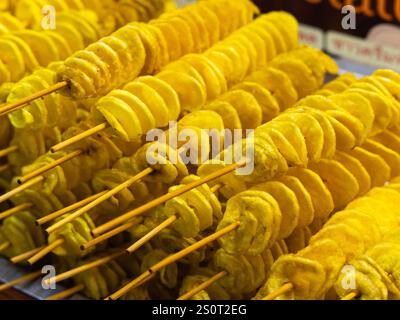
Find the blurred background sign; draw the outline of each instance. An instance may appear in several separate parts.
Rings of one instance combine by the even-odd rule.
[[[292,13],[301,22],[301,41],[319,48],[323,48],[332,54],[349,59],[355,62],[391,68],[400,71],[400,0],[267,0],[255,0],[254,2],[265,12],[273,10],[284,10]],[[354,28],[348,28],[351,13],[346,5],[350,5],[355,9],[354,20]]]

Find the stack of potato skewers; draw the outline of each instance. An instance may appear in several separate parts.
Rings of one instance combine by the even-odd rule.
[[[316,233],[331,215],[374,186],[381,185],[398,173],[397,138],[396,126],[399,119],[397,75],[388,71],[379,71],[373,76],[358,81],[352,76],[340,77],[318,92],[326,71],[336,72],[336,66],[323,54],[309,48],[296,48],[296,25],[287,14],[272,13],[243,28],[230,38],[209,50],[203,57],[187,57],[162,69],[158,79],[169,84],[184,116],[178,123],[178,130],[188,127],[232,128],[256,129],[255,135],[238,142],[246,147],[255,144],[254,173],[249,176],[237,176],[231,172],[244,165],[242,161],[230,166],[224,162],[199,165],[197,172],[200,177],[192,176],[184,165],[150,166],[143,157],[150,145],[141,148],[137,137],[146,131],[133,132],[123,118],[112,113],[126,105],[140,107],[138,102],[116,90],[94,103],[94,117],[79,125],[80,131],[107,122],[101,129],[103,139],[113,139],[114,145],[129,143],[128,152],[120,152],[120,156],[105,162],[102,172],[94,163],[93,174],[87,174],[83,180],[72,183],[79,191],[71,192],[62,185],[60,164],[63,170],[69,159],[35,177],[25,177],[43,167],[43,160],[23,172],[24,176],[14,179],[23,183],[23,191],[30,197],[17,201],[8,193],[3,199],[10,198],[25,210],[29,208],[35,215],[45,215],[57,209],[67,213],[62,207],[77,201],[77,195],[84,199],[82,206],[96,199],[102,205],[88,215],[75,204],[71,215],[56,214],[62,218],[46,229],[50,232],[49,245],[45,245],[43,234],[37,233],[34,241],[21,240],[24,244],[18,253],[11,251],[14,256],[29,253],[26,257],[33,263],[50,251],[54,252],[63,268],[86,269],[85,273],[75,275],[78,288],[94,298],[103,298],[115,291],[127,277],[140,276],[110,298],[118,298],[127,293],[126,298],[173,298],[193,287],[199,277],[212,276],[214,270],[219,273],[218,281],[212,283],[213,293],[202,291],[202,297],[250,298],[267,279],[270,266],[281,255],[299,250],[306,246],[312,233]],[[152,128],[149,113],[146,121],[140,109],[132,109],[138,112],[135,130]],[[121,261],[126,238],[120,231],[127,232],[129,240],[135,242],[127,251],[134,252],[127,264]],[[329,173],[330,169],[340,175],[353,188],[344,195],[340,183]],[[75,157],[90,156],[87,140],[81,141],[78,151],[73,147]],[[264,36],[246,45],[239,40],[256,29]],[[15,210],[4,223],[13,231],[21,220]],[[177,280],[183,269],[181,263],[191,269],[181,288]],[[135,81],[125,86],[124,91],[139,93]],[[3,253],[15,248],[6,237],[3,242]],[[165,192],[169,186],[170,193],[142,206],[145,202]],[[108,248],[117,248],[116,252],[106,252],[101,236],[107,240]],[[214,83],[206,74],[209,70],[213,64]],[[207,249],[203,246],[219,238],[220,242]],[[220,91],[213,91],[215,80],[219,78]],[[307,86],[298,78],[299,74],[308,77]],[[203,39],[197,47],[201,48],[212,43]],[[287,32],[281,21],[286,21],[293,27]],[[171,74],[180,76],[183,80],[169,81]],[[270,217],[256,215],[261,207]],[[228,260],[233,268],[219,270]],[[223,159],[227,158],[234,147],[227,147]],[[146,73],[158,71],[146,63]],[[59,74],[65,81],[66,69],[60,68]],[[226,209],[223,217],[221,203],[227,200]],[[189,98],[185,86],[195,89]],[[57,161],[45,154],[45,163]],[[355,107],[356,103],[362,107],[363,117]],[[172,160],[174,150],[169,149],[168,160]],[[81,257],[90,255],[89,260],[82,264]],[[208,144],[207,139],[201,139],[201,148]],[[156,77],[140,80],[148,84]],[[43,184],[47,187],[42,194],[38,190]],[[83,91],[78,89],[65,92],[74,94]],[[241,64],[231,63],[240,56]],[[204,183],[214,181],[210,189]],[[139,216],[151,209],[144,219]],[[32,222],[25,222],[25,231]],[[276,54],[278,58],[267,64]],[[87,183],[93,177],[92,187]],[[377,166],[383,174],[376,173]]]

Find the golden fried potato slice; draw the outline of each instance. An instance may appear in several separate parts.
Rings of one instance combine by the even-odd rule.
[[[178,94],[167,82],[161,80],[156,77],[146,76],[136,78],[135,82],[145,85],[129,85],[129,91],[135,94],[153,110],[154,110],[153,114],[156,114],[157,126],[163,127],[167,125],[168,121],[177,120],[181,111],[181,107]]]
[[[328,239],[333,240],[342,250],[344,254],[347,261],[353,259],[358,255],[364,252],[365,246],[363,234],[361,234],[356,230],[345,224],[341,223],[338,223],[327,226],[324,226],[320,231],[311,238],[310,245],[311,245],[320,241]]]
[[[394,151],[399,153],[400,151],[400,137],[392,131],[390,130],[385,130],[385,131],[374,137],[372,139],[384,145],[388,148],[393,150]]]
[[[269,135],[273,142],[276,146],[280,152],[289,164],[293,164],[296,166],[301,166],[305,167],[308,162],[307,155],[307,151],[306,147],[305,140],[297,126],[290,122],[284,122],[272,121],[257,128],[255,132],[263,132]]]
[[[364,213],[360,212],[356,210],[347,209],[342,211],[335,213],[328,221],[325,225],[326,226],[342,223],[350,226],[356,230],[360,233],[364,235],[364,241],[367,248],[369,248],[377,243],[381,240],[382,236],[375,218]]]
[[[166,41],[168,53],[170,60],[173,61],[177,60],[178,58],[182,56],[182,52],[181,45],[178,32],[176,30],[173,26],[167,23],[157,19],[158,20],[153,20],[150,24],[159,29]]]
[[[393,115],[393,107],[391,101],[386,97],[373,92],[362,89],[352,88],[348,91],[360,93],[364,97],[369,100],[372,107],[375,115],[375,119],[372,128],[371,135],[374,135],[386,129],[392,121]]]
[[[324,132],[321,126],[317,120],[311,115],[305,113],[291,112],[285,112],[277,117],[274,121],[280,122],[281,121],[294,122],[301,132],[304,137],[307,148],[308,159],[311,161],[319,161],[321,158],[322,152],[324,148]]]
[[[265,295],[277,290],[287,283],[293,284],[294,289],[278,297],[279,300],[308,300],[317,299],[318,295],[326,280],[326,275],[323,266],[317,261],[297,256],[297,255],[291,254],[280,257],[272,267],[269,278],[265,286],[261,290]]]
[[[307,96],[319,89],[319,87],[316,81],[310,68],[302,61],[293,57],[289,57],[281,56],[283,57],[278,57],[272,61],[270,65],[284,72],[288,75],[296,90],[298,94],[298,98],[302,98]]]
[[[260,190],[269,193],[278,203],[282,214],[282,218],[279,233],[279,239],[284,239],[288,237],[293,231],[297,227],[300,213],[300,206],[295,193],[289,188],[282,183],[278,181],[272,181],[259,184],[250,189],[256,190]]]
[[[348,154],[343,152],[337,151],[333,159],[341,163],[357,180],[359,187],[359,191],[358,196],[362,196],[371,189],[371,178],[368,173],[368,172],[362,164],[358,159]]]
[[[275,179],[282,183],[289,188],[295,193],[299,206],[299,216],[297,226],[297,228],[303,228],[308,225],[313,221],[314,217],[314,207],[310,193],[306,189],[299,179],[293,176],[286,175]]]
[[[395,151],[391,149],[376,141],[369,139],[363,144],[363,148],[366,150],[378,155],[383,158],[385,162],[389,165],[391,172],[391,176],[393,177],[397,177],[400,173],[400,158],[399,154]]]
[[[298,96],[296,91],[290,79],[286,73],[273,67],[268,67],[259,71],[255,72],[246,79],[246,81],[258,83],[271,92],[273,96],[277,99],[280,109],[281,110],[285,110],[288,108],[293,106],[298,100]]]
[[[166,82],[175,90],[179,97],[181,109],[181,111],[187,111],[191,112],[200,108],[205,104],[206,100],[206,92],[204,88],[196,79],[184,73],[167,70],[157,74],[157,78]]]
[[[349,130],[354,137],[356,142],[356,145],[360,145],[365,141],[366,137],[365,133],[366,133],[365,129],[361,121],[357,118],[346,111],[344,110],[329,110],[328,109],[327,114],[339,122],[346,128]]]
[[[0,58],[2,62],[6,67],[10,71],[11,81],[15,82],[21,79],[26,72],[24,57],[19,48],[13,41],[1,37],[0,42]]]
[[[11,34],[6,34],[2,36],[2,39],[6,39],[12,41],[19,49],[19,50],[23,56],[24,61],[27,71],[31,71],[32,72],[35,68],[39,67],[39,63],[28,44],[21,39]]]
[[[103,116],[119,136],[126,141],[135,141],[141,138],[143,132],[140,121],[135,112],[126,102],[120,99],[112,97],[105,97],[97,102],[96,108]]]
[[[323,266],[326,274],[326,279],[320,291],[317,295],[319,297],[323,297],[326,293],[334,284],[336,280],[338,275],[346,261],[346,257],[341,248],[334,240],[328,239],[322,239],[322,240],[310,243],[307,247],[297,253],[297,255],[306,258],[316,261],[320,262]]]
[[[285,241],[288,247],[288,249],[290,253],[296,253],[301,250],[305,248],[307,245],[305,237],[304,229],[302,228],[298,228],[293,231],[293,232],[289,237],[285,239]]]
[[[293,176],[298,178],[307,190],[311,197],[313,202],[315,218],[325,219],[333,212],[334,206],[333,198],[329,190],[320,177],[314,172],[308,169],[298,168],[290,168],[288,172],[288,176]]]
[[[239,84],[232,88],[232,90],[243,90],[253,95],[262,109],[262,123],[266,123],[274,118],[279,115],[280,111],[279,106],[276,100],[268,90],[267,90],[258,83],[254,82],[248,82],[246,81]]]
[[[219,98],[220,101],[226,101],[235,108],[238,113],[241,123],[242,129],[254,129],[259,126],[262,122],[262,112],[261,107],[258,103],[254,96],[247,92],[243,90],[231,90]]]
[[[357,196],[359,192],[359,186],[356,178],[352,175],[350,171],[345,168],[341,163],[334,160],[326,160],[324,159],[317,163],[313,163],[309,165],[310,169],[318,174],[325,183],[330,191],[335,205],[336,210],[343,208]]]
[[[389,166],[382,157],[376,154],[370,152],[361,147],[357,147],[349,152],[349,154],[359,160],[367,171],[371,179],[371,186],[373,187],[382,186],[389,180],[391,175],[391,171]]]
[[[183,57],[180,61],[185,61],[191,66],[199,73],[205,84],[205,87],[207,91],[207,100],[214,100],[223,93],[223,89],[220,82],[220,78],[218,77],[213,69],[208,62],[206,58],[200,55],[190,54]]]
[[[205,110],[209,110],[217,113],[223,120],[224,128],[227,129],[231,130],[238,129],[242,129],[242,126],[239,115],[236,109],[229,103],[225,101],[220,100],[216,100],[211,103],[206,105],[204,108]]]
[[[360,94],[354,92],[349,91],[337,95],[333,95],[329,97],[332,101],[351,114],[357,118],[363,123],[364,129],[364,136],[370,135],[374,123],[375,117],[375,113],[369,100],[365,98]]]
[[[227,203],[226,213],[216,229],[219,230],[240,220],[240,226],[231,232],[218,239],[219,244],[229,253],[234,254],[259,254],[263,252],[268,245],[274,243],[277,235],[276,230],[278,225],[275,216],[281,217],[281,213],[277,202],[272,196],[265,192],[253,190],[249,190],[241,193],[231,198]]]

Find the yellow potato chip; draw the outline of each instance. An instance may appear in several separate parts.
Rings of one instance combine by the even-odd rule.
[[[364,167],[360,161],[354,157],[353,157],[348,154],[343,152],[337,151],[335,155],[334,160],[340,162],[345,168],[351,172],[353,176],[357,179],[359,187],[359,191],[358,196],[362,196],[363,195],[370,190],[371,186],[371,178],[368,173],[368,172]]]
[[[328,110],[327,113],[329,116],[336,120],[343,125],[346,129],[350,131],[355,140],[356,145],[361,145],[363,141],[365,141],[366,138],[365,133],[365,129],[361,121],[360,120],[349,113],[343,110]]]
[[[305,63],[300,60],[296,59],[292,57],[288,57],[282,56],[282,58],[278,57],[272,61],[270,65],[284,72],[288,75],[298,94],[298,98],[302,98],[307,96],[316,91],[319,87],[313,75],[311,70]]]
[[[391,102],[385,97],[373,92],[362,89],[352,88],[348,91],[360,93],[363,97],[369,100],[372,107],[374,111],[375,117],[374,123],[372,127],[371,134],[372,136],[384,130],[388,127],[392,120],[393,114]]]
[[[277,100],[281,110],[285,110],[290,107],[294,105],[298,100],[298,96],[289,77],[283,72],[275,68],[268,67],[259,71],[255,72],[246,79],[246,81],[258,83],[271,92],[272,94]]]
[[[260,26],[270,34],[274,42],[275,47],[278,54],[283,53],[288,51],[288,45],[284,39],[284,38],[277,26],[271,21],[269,21],[265,16],[258,19],[257,22]]]
[[[177,72],[171,71],[162,71],[161,73],[157,74],[157,78],[161,79],[167,83],[175,90],[179,97],[181,109],[181,111],[187,111],[191,112],[200,108],[205,104],[206,100],[206,94],[205,90],[198,81],[194,78],[184,73]]]
[[[323,297],[328,290],[333,286],[336,280],[339,273],[346,261],[346,257],[342,250],[341,246],[333,240],[329,239],[325,239],[310,243],[306,248],[298,252],[299,256],[310,259],[315,261],[319,261],[323,266],[326,274],[326,279],[322,288],[317,296]]]
[[[169,18],[168,17],[167,23],[168,23],[173,27],[178,36],[179,41],[180,39],[181,55],[188,53],[195,52],[195,43],[191,29],[191,28],[188,22],[180,16],[176,15],[176,16]]]
[[[225,129],[233,130],[236,129],[242,129],[242,126],[239,115],[237,111],[229,102],[221,100],[216,100],[211,103],[207,104],[204,108],[206,110],[210,110],[215,112],[219,114],[223,120],[224,125]]]
[[[315,218],[319,218],[324,219],[330,215],[334,208],[334,204],[332,196],[329,190],[320,177],[314,172],[310,170],[301,168],[290,168],[288,172],[288,176],[293,176],[299,179],[306,189],[312,198],[314,209]]]
[[[382,76],[382,77],[390,79],[398,83],[400,83],[400,75],[394,71],[389,69],[378,69],[372,74],[375,75]]]
[[[383,158],[376,154],[370,152],[360,147],[356,147],[356,148],[348,152],[348,154],[359,160],[367,171],[371,179],[371,187],[383,186],[390,178],[391,174],[390,168]]]
[[[239,83],[243,80],[243,76],[247,71],[248,66],[249,62],[247,60],[243,64],[244,59],[248,56],[241,57],[239,52],[237,48],[232,46],[228,46],[223,44],[218,44],[212,48],[214,48],[214,50],[209,51],[210,55],[209,56],[214,58],[215,56],[210,53],[214,52],[218,52],[229,58],[230,65],[232,65],[232,69],[227,69],[228,67],[225,61],[223,65],[220,61],[223,59],[220,55],[218,58],[218,63],[219,61],[218,67],[226,69],[226,73],[224,73],[227,80],[229,86]]]
[[[289,49],[293,49],[298,46],[299,39],[298,24],[297,20],[292,15],[288,13],[283,11],[276,11],[266,14],[266,17],[275,23],[279,26],[280,30],[285,36],[285,40]]]
[[[91,24],[88,20],[84,18],[84,14],[89,14],[91,11],[82,11],[77,16],[74,12],[68,11],[64,11],[57,15],[57,23],[67,23],[73,25],[75,29],[79,31],[83,38],[84,44],[86,46],[97,41],[100,36],[95,28]]]
[[[59,53],[60,60],[64,60],[68,57],[73,53],[68,43],[62,36],[57,33],[50,30],[46,30],[48,31],[45,31],[45,35],[46,35],[53,41],[57,48]]]
[[[143,132],[140,122],[135,112],[130,108],[128,104],[121,100],[116,98],[110,97],[105,97],[98,101],[96,109],[100,112],[110,125],[121,138],[126,141],[136,141],[140,139]]]
[[[246,41],[248,42],[250,41],[253,45],[256,51],[257,58],[256,61],[253,61],[254,67],[256,69],[258,69],[264,66],[269,61],[267,58],[266,46],[264,41],[262,37],[257,33],[252,32],[249,28],[242,28],[240,32],[246,37]]]
[[[25,30],[23,31],[19,31],[14,33],[14,35],[20,38],[27,43],[32,50],[35,56],[38,60],[41,66],[47,66],[50,62],[56,61],[60,59],[59,51],[58,51],[56,46],[53,41],[42,33],[37,31],[31,30]]]
[[[188,63],[197,70],[197,71],[201,76],[204,82],[205,82],[205,86],[207,91],[207,100],[213,100],[215,99],[224,92],[223,84],[220,83],[220,77],[218,77],[216,73],[206,58],[201,55],[190,54],[180,59]]]
[[[243,129],[253,129],[257,127],[261,124],[262,120],[262,111],[260,106],[255,98],[250,94],[242,90],[231,90],[222,96],[219,100],[228,102],[230,104],[235,108],[238,113],[241,123]]]
[[[354,199],[359,193],[359,186],[356,178],[352,175],[350,171],[345,168],[341,163],[334,160],[322,160],[317,163],[313,163],[309,165],[310,170],[311,170],[318,174],[327,186],[332,196],[336,210],[341,209]]]
[[[11,41],[6,39],[0,39],[0,58],[2,62],[10,72],[11,81],[15,82],[22,78],[26,71],[25,68],[25,64],[23,56],[17,45]]]
[[[179,35],[172,25],[169,24],[158,19],[157,20],[153,20],[150,24],[159,29],[166,41],[167,48],[169,57],[172,62],[182,56],[182,52],[181,45],[179,37]]]
[[[128,91],[130,90],[113,90],[107,95],[116,98],[125,102],[132,110],[136,115],[140,122],[142,130],[142,134],[146,134],[149,131],[155,128],[156,123],[155,118],[152,113],[150,107],[146,105],[146,103],[133,94]]]
[[[373,140],[377,141],[389,148],[398,153],[400,153],[400,137],[396,134],[389,130],[385,130],[385,131],[374,137],[373,136]]]
[[[296,197],[296,194],[289,188],[282,183],[277,181],[271,181],[266,183],[258,184],[250,189],[256,190],[260,190],[269,193],[277,202],[279,206],[282,216],[279,233],[278,239],[284,239],[288,237],[293,231],[297,227],[300,211],[300,207]]]
[[[146,86],[134,86],[130,85],[128,89],[133,90],[132,88],[135,87],[134,94],[136,95],[150,107],[148,108],[154,108],[154,113],[161,127],[166,125],[168,121],[175,120],[177,119],[180,113],[180,104],[178,95],[169,84],[152,76],[144,76],[136,79],[136,82],[144,84]],[[165,120],[164,116],[168,115]],[[151,91],[148,87],[150,87]],[[159,96],[161,99],[160,101]]]
[[[346,224],[339,223],[337,224],[333,224],[322,228],[317,234],[312,237],[310,241],[310,245],[317,243],[323,240],[329,239],[334,241],[342,250],[345,255],[347,261],[352,259],[362,253],[365,249],[365,245],[363,239],[363,235]]]
[[[383,158],[385,162],[389,165],[391,173],[391,177],[396,177],[400,175],[400,155],[396,152],[395,151],[388,148],[382,144],[378,142],[371,140],[367,140],[363,145],[364,149],[378,155]]]
[[[300,211],[299,212],[299,216],[297,226],[297,228],[302,228],[309,225],[313,221],[314,217],[314,208],[311,196],[310,194],[298,178],[291,176],[286,175],[278,178],[276,180],[282,183],[292,190],[295,194],[298,202]]]
[[[346,92],[341,94],[330,96],[329,98],[343,109],[347,111],[351,114],[357,118],[363,123],[365,130],[365,136],[369,135],[372,129],[375,117],[374,111],[368,99],[364,98],[361,94],[350,92]]]
[[[329,83],[325,84],[323,88],[324,90],[328,90],[335,93],[341,93],[347,89],[348,89],[348,85],[340,81],[335,79]]]
[[[30,47],[21,39],[11,34],[6,34],[0,38],[9,40],[14,43],[18,47],[20,51],[23,56],[24,61],[27,71],[32,71],[38,67],[39,67],[39,63],[32,51]]]
[[[248,29],[262,37],[264,44],[266,52],[266,61],[270,61],[277,56],[277,53],[275,45],[272,36],[264,29],[260,26],[256,24],[252,24],[247,26]]]
[[[341,211],[334,214],[325,225],[327,226],[336,224],[341,223],[347,224],[364,235],[364,241],[368,248],[380,241],[382,235],[377,225],[376,218],[373,217],[361,212],[359,212],[356,210],[346,210]]]
[[[203,54],[209,60],[210,60],[221,73],[222,77],[223,77],[225,82],[228,82],[232,73],[234,69],[233,61],[225,54],[222,52],[215,50],[210,50]]]
[[[307,107],[299,106],[299,107],[291,109],[294,112],[304,113],[309,114],[316,119],[319,123],[323,131],[324,135],[324,144],[323,149],[321,155],[324,158],[332,158],[336,151],[336,136],[334,128],[329,120],[327,115],[323,112]]]
[[[155,69],[156,73],[157,72],[164,66],[168,64],[170,60],[169,53],[169,49],[166,37],[164,35],[160,30],[161,29],[157,28],[151,24],[147,24],[147,27],[150,32],[152,32],[159,46],[157,63]]]
[[[270,275],[265,286],[260,290],[264,292],[264,296],[281,288],[285,283],[293,283],[293,289],[279,296],[277,299],[282,300],[306,300],[319,298],[318,295],[326,279],[326,275],[323,266],[317,261],[304,258],[293,254],[289,254],[281,257],[275,262],[271,269]]]
[[[211,46],[211,41],[209,32],[207,26],[207,22],[200,13],[196,10],[187,10],[186,13],[187,14],[189,19],[191,19],[194,24],[197,28],[195,33],[194,33],[197,37],[198,42],[199,46],[199,52],[203,52]]]
[[[276,120],[277,122],[283,121],[294,122],[301,131],[304,137],[305,141],[307,147],[308,159],[312,161],[320,161],[321,157],[324,146],[324,133],[322,127],[316,119],[310,115],[305,113],[291,112],[286,112],[277,117]]]
[[[289,237],[285,239],[285,241],[288,247],[289,252],[292,253],[296,253],[301,250],[305,248],[307,244],[306,243],[304,229],[300,228],[296,228],[293,232]]]
[[[246,81],[239,84],[232,88],[234,90],[243,90],[253,95],[259,104],[262,109],[262,123],[266,123],[274,118],[280,113],[279,106],[276,100],[269,91],[262,87],[259,83],[253,82],[248,82]]]
[[[204,89],[205,90],[207,89],[205,81],[199,72],[188,62],[182,59],[173,62],[167,65],[163,70],[174,71],[189,75],[191,77],[195,79]]]

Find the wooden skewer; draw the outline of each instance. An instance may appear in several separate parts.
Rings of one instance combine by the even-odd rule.
[[[0,220],[6,219],[7,218],[18,213],[23,211],[32,207],[34,205],[31,203],[24,203],[22,204],[21,204],[12,208],[1,213],[0,214]]]
[[[144,275],[140,281],[138,281],[138,283],[134,286],[136,287],[129,289],[132,290],[137,287],[138,287],[154,278],[156,274],[154,273],[150,274],[147,274],[145,277]],[[110,297],[112,296],[110,296],[104,299],[105,300],[114,300]]]
[[[292,290],[294,287],[292,283],[286,283],[281,287],[273,292],[269,294],[263,298],[261,299],[264,300],[273,300],[279,296],[282,295],[287,292]]]
[[[351,292],[342,298],[341,300],[352,300],[358,296],[360,294],[356,291],[352,291],[354,292]]]
[[[36,184],[40,183],[44,178],[43,176],[39,176],[20,186],[0,196],[0,203],[2,203],[8,200],[14,196],[31,187]]]
[[[189,299],[203,290],[209,287],[209,286],[223,277],[227,275],[227,273],[226,271],[222,271],[205,281],[188,292],[179,297],[177,300],[187,300]]]
[[[104,130],[108,127],[108,123],[103,123],[101,124],[96,126],[83,132],[52,147],[50,149],[51,152],[54,153],[62,150],[69,146],[74,144],[85,139],[98,133]]]
[[[81,250],[85,250],[98,244],[120,233],[129,229],[138,224],[138,221],[132,221],[118,227],[106,233],[105,233],[98,237],[94,239],[87,242],[81,246]]]
[[[112,254],[84,264],[67,271],[59,274],[54,277],[44,280],[44,284],[57,283],[67,279],[71,278],[81,273],[92,269],[105,264],[111,261],[116,259],[121,256],[124,255],[124,251],[119,251],[117,252]]]
[[[6,165],[1,165],[0,168],[0,173],[2,173],[9,170],[11,167],[11,165],[9,164],[4,164]]]
[[[45,224],[57,218],[62,216],[67,213],[75,210],[91,202],[107,192],[108,191],[105,191],[98,193],[80,201],[62,209],[48,215],[37,220],[36,219],[36,224],[40,226],[41,225]]]
[[[34,264],[58,247],[62,245],[65,241],[63,238],[60,238],[49,244],[43,248],[33,256],[27,260],[30,265],[32,265]]]
[[[173,215],[164,221],[136,242],[128,248],[126,249],[126,253],[129,254],[133,253],[153,238],[163,230],[166,228],[178,219],[178,215]]]
[[[18,150],[18,147],[16,146],[11,146],[5,149],[1,150],[0,151],[0,158],[5,157],[14,152]]]
[[[38,278],[42,275],[42,271],[40,270],[27,275],[26,275],[11,281],[5,284],[1,285],[0,286],[0,292],[4,291],[13,287],[19,284],[20,284],[32,281]]]
[[[125,182],[116,187],[83,207],[67,217],[65,219],[61,220],[48,228],[46,230],[49,234],[60,228],[70,222],[76,219],[86,213],[111,197],[121,191],[155,171],[151,168],[147,168]]]
[[[40,246],[42,247],[39,247],[29,251],[17,256],[12,257],[10,260],[13,264],[16,264],[25,261],[40,251],[44,248],[44,246]]]
[[[151,267],[150,269],[143,273],[138,277],[124,286],[113,294],[109,296],[109,299],[114,300],[118,299],[129,291],[143,283],[146,282],[145,279],[154,273],[179,260],[193,252],[205,246],[228,233],[234,230],[240,226],[240,222],[236,222],[218,231],[211,235],[206,237],[199,241],[178,252],[167,257]]]
[[[79,284],[69,289],[65,290],[61,292],[48,297],[46,300],[50,300],[54,301],[55,300],[59,300],[67,298],[83,290],[86,287],[82,284]]]
[[[1,244],[0,245],[0,253],[7,249],[11,246],[11,243],[7,241],[8,242],[5,242]]]
[[[226,167],[200,179],[183,186],[172,192],[170,192],[158,198],[151,201],[146,204],[124,214],[119,217],[104,224],[92,230],[92,235],[97,236],[123,223],[128,220],[140,215],[149,210],[157,206],[162,204],[171,199],[175,197],[185,193],[204,184],[216,179],[233,171],[240,167],[242,167],[247,163],[243,162],[238,162],[240,163],[233,164]]]
[[[79,156],[83,154],[83,150],[76,150],[42,167],[22,177],[17,180],[18,184],[23,184],[30,180],[47,172],[66,162]]]
[[[52,93],[61,89],[67,86],[69,84],[65,81],[63,81],[53,85],[46,89],[39,91],[20,100],[10,104],[1,106],[0,109],[0,114],[2,114],[3,115],[13,111],[17,108],[28,105],[31,102],[37,99]]]
[[[129,247],[126,251],[129,254],[133,253],[153,238],[163,230],[169,227],[172,223],[176,221],[179,217],[177,214],[175,214],[164,221],[159,225]],[[223,186],[222,184],[218,184],[211,188],[211,192],[215,193],[216,192]]]

